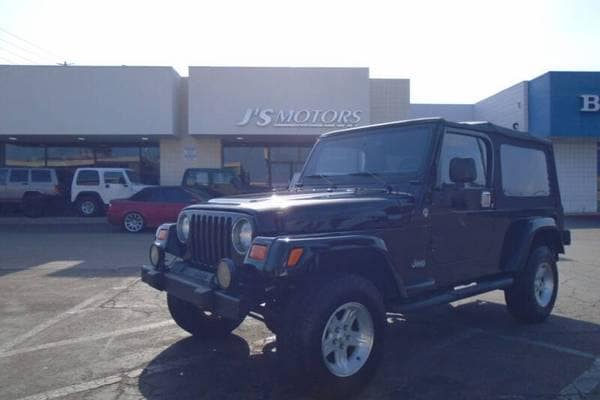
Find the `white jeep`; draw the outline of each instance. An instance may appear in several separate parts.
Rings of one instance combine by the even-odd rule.
[[[71,187],[71,202],[74,203],[80,215],[86,217],[96,216],[104,212],[111,200],[117,199],[128,198],[148,185],[141,184],[138,175],[134,170],[122,168],[78,168],[74,175]]]

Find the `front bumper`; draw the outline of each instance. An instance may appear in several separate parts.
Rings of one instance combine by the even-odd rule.
[[[214,274],[190,266],[183,262],[176,263],[167,270],[160,270],[152,266],[143,265],[141,271],[141,280],[154,288],[168,293],[176,297],[189,302],[203,310],[210,311],[216,315],[231,319],[236,319],[247,314],[249,310],[242,298],[226,293],[218,288],[214,282]]]

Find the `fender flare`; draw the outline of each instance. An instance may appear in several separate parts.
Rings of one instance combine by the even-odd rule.
[[[98,200],[101,206],[104,206],[105,204],[101,197],[97,192],[93,191],[82,191],[77,194],[77,195],[73,201],[73,203],[76,203],[82,196],[86,196],[93,197],[97,200]]]
[[[320,268],[318,259],[325,254],[338,251],[373,251],[384,259],[384,268],[394,279],[393,286],[401,297],[407,297],[404,281],[395,267],[384,240],[376,236],[357,234],[329,234],[309,237],[300,236],[271,238],[259,237],[255,238],[254,243],[268,246],[267,259],[263,262],[258,262],[246,256],[244,263],[253,265],[257,269],[274,276],[296,275]],[[304,252],[298,264],[291,269],[286,268],[287,257],[292,248],[303,248]]]
[[[549,217],[535,217],[518,220],[512,223],[506,233],[502,250],[501,261],[502,269],[506,271],[517,271],[523,268],[527,261],[531,248],[536,237],[540,233],[549,234],[555,239],[555,250],[559,253],[564,253],[564,249],[561,232],[554,219]]]

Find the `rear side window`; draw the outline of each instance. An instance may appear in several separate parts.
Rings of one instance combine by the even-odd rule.
[[[100,180],[98,171],[90,170],[79,171],[79,173],[77,176],[76,184],[83,186],[97,186],[100,184]]]
[[[107,184],[125,184],[127,183],[124,176],[122,172],[110,171],[106,171],[108,172],[104,172],[104,182]]]
[[[14,169],[16,170],[11,170],[10,177],[10,182],[26,182],[28,181],[28,177],[29,171],[27,170],[22,170]]]
[[[511,145],[501,145],[501,159],[502,187],[503,191],[506,196],[522,197],[527,197],[550,196],[549,180],[546,156],[544,152],[537,149],[520,147]]]
[[[50,170],[31,170],[31,181],[34,182],[50,182],[52,181],[51,177],[51,173]]]
[[[8,170],[4,169],[0,169],[0,185],[6,185],[7,180]]]
[[[477,176],[476,179],[470,186],[481,187],[486,186],[487,180],[486,178],[488,165],[487,156],[488,152],[485,141],[477,137],[460,134],[446,133],[444,136],[440,157],[439,170],[440,168],[438,184],[453,184],[450,178],[449,171],[450,163],[453,158],[473,158],[475,162]]]

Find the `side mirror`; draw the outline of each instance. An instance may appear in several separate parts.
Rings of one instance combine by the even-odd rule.
[[[449,173],[450,180],[455,183],[463,184],[470,183],[474,182],[477,178],[477,173],[475,165],[475,160],[472,158],[462,158],[456,157],[452,158],[450,162]]]

